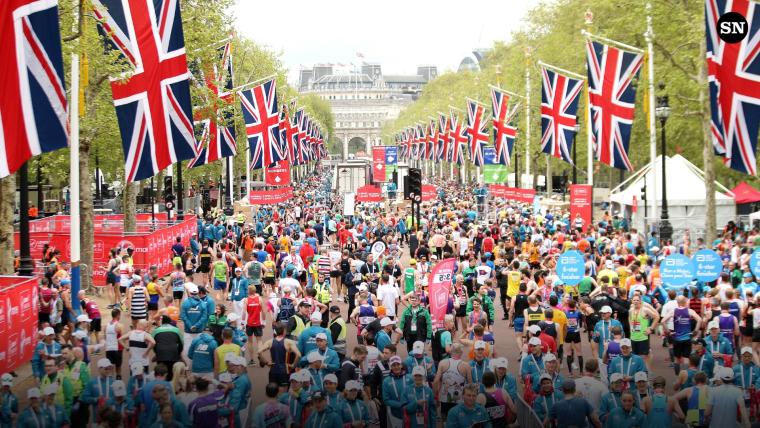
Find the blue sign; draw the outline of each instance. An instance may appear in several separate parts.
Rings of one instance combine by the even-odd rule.
[[[694,277],[694,266],[691,259],[689,257],[679,254],[676,254],[665,257],[660,266],[660,273],[662,282],[666,289],[669,286],[683,286],[689,284]]]
[[[386,146],[385,149],[386,164],[388,165],[397,164],[398,156],[398,147],[396,146]]]
[[[750,267],[752,272],[756,277],[760,277],[760,249],[758,250],[754,250],[751,256],[750,261]]]
[[[483,161],[484,165],[493,165],[497,164],[496,154],[495,149],[494,147],[484,147],[483,150]]]
[[[557,274],[562,282],[568,285],[576,285],[585,277],[585,260],[583,255],[578,251],[572,250],[561,254],[559,256],[556,267]]]
[[[710,282],[718,279],[722,270],[722,262],[719,255],[715,251],[708,249],[704,249],[697,252],[692,258],[694,269],[695,278],[699,281],[704,282]]]

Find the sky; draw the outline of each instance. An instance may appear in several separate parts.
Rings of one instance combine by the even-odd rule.
[[[449,70],[456,70],[460,61],[474,49],[491,47],[496,40],[508,41],[513,30],[518,29],[527,11],[538,4],[538,0],[384,0],[370,2],[358,0],[292,0],[284,2],[253,0],[236,0],[233,12],[238,32],[271,50],[281,53],[281,58],[289,71],[289,81],[295,84],[301,65],[309,67],[317,63],[346,63],[346,73],[351,70],[350,63],[359,64],[363,61],[381,63],[384,74],[414,74],[418,65],[429,64],[438,66],[439,73]],[[364,59],[357,57],[357,53],[363,54]]]

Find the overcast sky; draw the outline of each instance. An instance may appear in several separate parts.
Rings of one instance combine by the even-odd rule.
[[[376,1],[344,0],[292,0],[284,2],[253,0],[236,0],[234,11],[238,31],[243,35],[266,47],[282,53],[282,60],[289,71],[290,81],[294,83],[301,65],[310,66],[316,63],[358,63],[362,61],[381,63],[384,74],[414,74],[418,65],[431,64],[438,66],[439,72],[456,69],[462,58],[476,48],[491,47],[496,40],[509,40],[511,32],[519,27],[527,10],[538,4],[538,0],[385,0]],[[356,52],[364,54],[364,59],[357,58]]]

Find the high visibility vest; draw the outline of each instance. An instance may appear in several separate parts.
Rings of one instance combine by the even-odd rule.
[[[52,381],[50,379],[47,375],[43,376],[40,389],[44,391],[45,387],[55,382],[57,385],[56,397],[55,398],[55,403],[63,407],[65,404],[64,390],[62,386],[63,380],[63,374],[59,372],[56,376],[56,380]]]
[[[294,315],[294,317],[296,321],[296,325],[295,329],[290,333],[294,337],[299,337],[301,334],[306,328],[311,326],[311,321],[304,323],[303,319],[299,316],[298,315]]]
[[[317,292],[317,299],[320,303],[324,304],[328,304],[331,300],[329,285],[328,287],[326,281],[322,284],[316,283],[315,288]]]
[[[346,351],[346,346],[347,328],[345,320],[342,319],[342,317],[339,317],[330,321],[328,325],[328,330],[330,330],[332,326],[337,323],[341,328],[337,341],[334,344],[334,348],[336,352],[341,353],[345,355]]]

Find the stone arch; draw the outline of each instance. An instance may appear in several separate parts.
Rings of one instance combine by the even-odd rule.
[[[368,147],[366,139],[360,136],[355,136],[350,138],[349,138],[346,144],[347,148],[347,153],[351,154],[355,154],[359,152],[364,152],[368,156],[372,154],[366,152]]]

